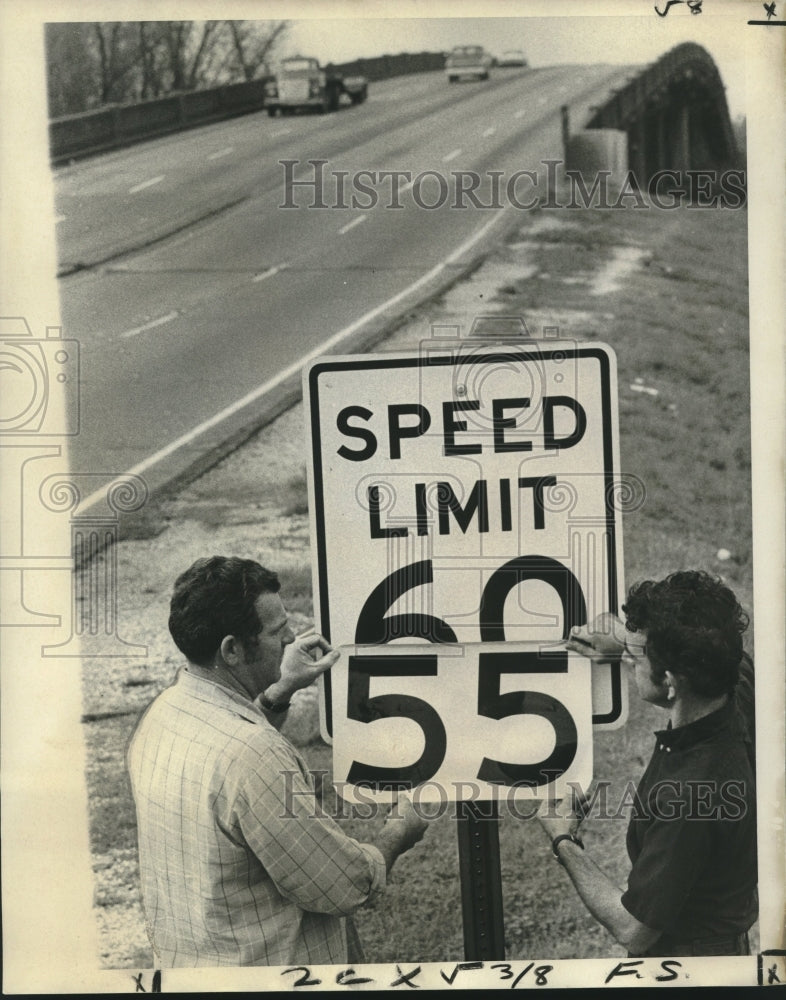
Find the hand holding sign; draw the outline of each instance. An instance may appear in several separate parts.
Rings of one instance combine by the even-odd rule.
[[[569,796],[560,800],[549,800],[544,803],[538,813],[538,819],[542,827],[552,840],[558,836],[576,834],[583,817],[575,811],[572,800]]]
[[[285,648],[281,664],[281,678],[265,692],[270,700],[284,702],[288,701],[294,692],[309,686],[336,663],[340,656],[339,651],[333,649],[322,635],[312,630],[298,636]]]
[[[589,657],[605,662],[619,660],[624,650],[624,639],[625,626],[617,616],[610,613],[603,613],[595,618],[592,623],[584,626],[575,626],[571,629],[567,644],[568,648]]]

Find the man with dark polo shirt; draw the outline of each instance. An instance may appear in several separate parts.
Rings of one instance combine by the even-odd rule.
[[[753,740],[753,667],[741,646],[747,618],[730,589],[706,573],[687,571],[633,586],[623,607],[625,626],[609,615],[589,629],[575,629],[569,646],[592,656],[618,655],[634,669],[638,690],[643,699],[670,711],[667,727],[655,733],[655,749],[638,787],[626,840],[631,866],[627,887],[622,893],[588,856],[577,833],[581,817],[566,801],[539,817],[552,842],[552,853],[566,870],[586,907],[633,956],[728,955],[749,954],[748,931],[757,916],[756,810]]]

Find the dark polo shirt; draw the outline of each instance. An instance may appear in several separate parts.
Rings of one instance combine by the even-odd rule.
[[[738,699],[730,699],[722,708],[687,725],[657,732],[654,753],[638,787],[637,800],[627,833],[627,846],[632,868],[622,902],[626,909],[643,924],[666,933],[674,941],[729,937],[746,932],[757,917],[756,802],[751,740],[746,727],[747,705],[741,705]]]

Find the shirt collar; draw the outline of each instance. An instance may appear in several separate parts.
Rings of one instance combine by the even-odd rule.
[[[261,720],[267,723],[267,719],[256,704],[240,694],[224,686],[192,672],[186,666],[181,668],[177,678],[177,683],[183,685],[188,693],[199,700],[224,707],[253,723],[257,723]]]
[[[673,728],[670,720],[668,728],[654,732],[660,748],[669,750],[686,749],[705,741],[720,732],[730,727],[733,721],[735,708],[733,699],[729,698],[727,702],[720,708],[685,725]]]

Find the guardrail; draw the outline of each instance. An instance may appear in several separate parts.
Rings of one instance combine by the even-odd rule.
[[[260,110],[264,107],[264,85],[269,76],[256,80],[179,94],[128,105],[115,105],[51,120],[49,124],[50,158],[56,164],[80,157],[106,151],[165,134]],[[380,56],[327,67],[349,75],[364,75],[372,82],[410,73],[443,69],[445,56],[441,53],[422,52]]]

